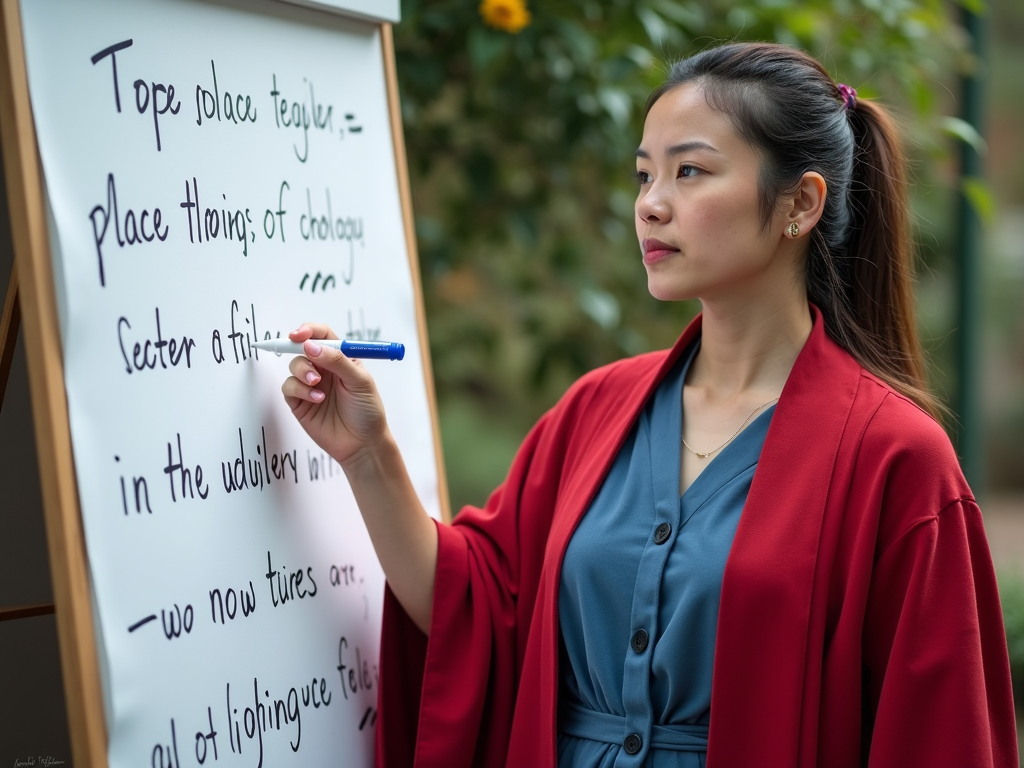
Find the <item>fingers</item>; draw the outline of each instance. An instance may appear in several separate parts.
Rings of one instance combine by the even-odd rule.
[[[319,368],[334,374],[345,388],[352,392],[368,392],[374,390],[372,376],[363,367],[347,357],[341,352],[330,347],[317,344],[314,340],[306,340],[304,344],[304,353],[315,369]],[[307,376],[305,369],[301,368],[304,377]]]
[[[325,324],[315,323],[304,323],[295,330],[289,333],[289,339],[293,341],[301,343],[311,338],[316,339],[337,339],[339,338],[329,326]]]
[[[303,402],[308,402],[316,404],[322,403],[325,398],[325,393],[316,387],[304,383],[297,378],[293,376],[285,380],[282,386],[282,392],[293,411]]]
[[[301,382],[303,382],[312,387],[320,383],[321,377],[320,373],[307,357],[301,356],[296,356],[290,361],[289,366],[290,373]]]

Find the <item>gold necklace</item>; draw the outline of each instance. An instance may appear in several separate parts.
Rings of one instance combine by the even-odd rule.
[[[694,450],[686,443],[685,438],[681,438],[683,446],[689,451],[700,458],[706,458],[727,446],[742,430],[756,412],[769,405],[779,400],[779,397],[764,403],[755,408],[746,418],[740,426],[727,441],[718,447],[708,452],[699,452]]]

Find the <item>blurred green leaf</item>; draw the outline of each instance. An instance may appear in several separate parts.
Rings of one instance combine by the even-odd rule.
[[[620,89],[611,87],[601,88],[598,94],[598,100],[615,122],[622,126],[628,126],[632,110],[632,102],[628,94]]]
[[[621,313],[618,302],[613,295],[604,291],[585,288],[580,291],[579,302],[581,309],[599,325],[606,330],[610,330],[618,326]]]
[[[961,183],[963,193],[981,221],[986,226],[990,226],[995,216],[995,200],[991,189],[983,179],[977,178],[964,178]]]
[[[958,4],[960,5],[972,13],[983,16],[983,15],[987,15],[989,8],[988,3],[984,0],[958,0]]]
[[[660,15],[650,8],[642,7],[637,10],[637,15],[641,21],[651,41],[658,47],[669,39],[669,26]]]
[[[947,116],[942,118],[940,122],[943,132],[968,144],[980,155],[984,156],[987,152],[987,143],[974,126],[959,117]]]

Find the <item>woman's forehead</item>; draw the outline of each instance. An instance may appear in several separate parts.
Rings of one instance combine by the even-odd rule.
[[[665,153],[673,154],[682,151],[702,151],[721,154],[743,143],[726,115],[709,103],[705,90],[698,83],[687,83],[667,91],[652,106],[645,120],[643,136],[637,155],[642,157],[659,155]]]

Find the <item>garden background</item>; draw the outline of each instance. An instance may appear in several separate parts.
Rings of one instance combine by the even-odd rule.
[[[504,476],[515,449],[534,421],[585,371],[624,356],[669,346],[697,309],[696,303],[662,303],[650,297],[633,227],[633,156],[642,130],[642,105],[673,59],[725,40],[774,40],[803,47],[863,97],[881,99],[901,115],[913,163],[913,203],[919,259],[916,287],[921,331],[929,359],[931,384],[951,406],[957,393],[954,342],[957,329],[954,249],[957,197],[962,186],[982,221],[981,413],[984,464],[976,484],[999,572],[1017,691],[1024,696],[1024,309],[1024,37],[1024,4],[1017,0],[743,0],[547,0],[526,5],[520,0],[404,0],[395,40],[418,241],[447,472],[454,511],[466,503],[481,504]],[[973,71],[982,76],[985,104],[981,137],[961,121],[961,78]],[[983,152],[985,175],[963,185],[959,177],[959,144],[966,141]],[[965,8],[984,18],[984,55],[974,56],[962,20]]]

